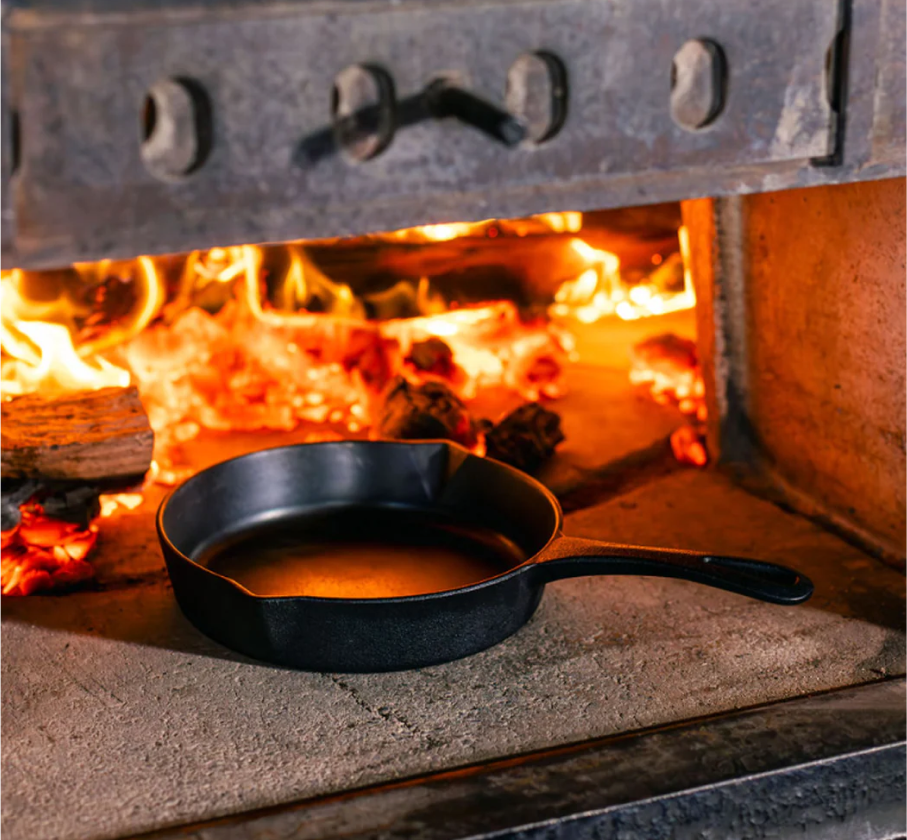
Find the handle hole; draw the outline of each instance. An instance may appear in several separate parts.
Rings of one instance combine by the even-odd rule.
[[[843,88],[842,77],[844,65],[844,58],[846,43],[846,32],[842,29],[837,32],[826,52],[825,67],[826,96],[830,109],[836,114],[840,114],[843,96]]]
[[[541,51],[521,54],[508,70],[505,100],[507,111],[526,125],[527,142],[532,145],[541,145],[556,136],[564,125],[567,114],[568,90],[566,68],[559,58],[551,53]]]
[[[393,138],[396,127],[396,103],[393,81],[389,74],[378,66],[357,64],[345,68],[335,78],[331,94],[331,107],[333,130],[336,142],[347,158],[355,162],[362,162],[373,158],[387,148]]]
[[[676,124],[688,131],[694,131],[704,128],[714,122],[724,109],[726,94],[728,70],[724,52],[718,44],[708,39],[693,39],[684,43],[673,57],[670,74],[670,107],[672,117]]]
[[[10,147],[10,174],[13,175],[17,173],[20,167],[21,161],[21,124],[20,115],[17,110],[12,110],[9,115]]]
[[[211,103],[204,88],[196,81],[184,78],[161,80],[150,88],[143,102],[140,118],[141,138],[141,155],[147,169],[161,180],[178,180],[199,169],[205,162],[210,152],[213,132]]]

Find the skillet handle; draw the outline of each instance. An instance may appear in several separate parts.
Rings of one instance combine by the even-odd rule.
[[[540,584],[564,578],[592,575],[645,575],[685,579],[776,604],[791,605],[806,601],[813,594],[813,584],[805,575],[783,566],[757,560],[713,555],[689,551],[628,546],[563,536],[555,538],[537,557],[531,571]]]

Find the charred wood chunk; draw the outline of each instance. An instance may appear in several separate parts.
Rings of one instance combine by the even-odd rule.
[[[445,378],[452,378],[456,368],[453,358],[453,351],[444,341],[435,336],[423,341],[414,342],[411,347],[410,353],[406,360],[416,368],[421,371]]]
[[[4,479],[0,491],[0,530],[9,531],[17,527],[21,519],[20,506],[26,503],[41,490],[41,484],[33,480],[18,480]]]
[[[86,528],[100,514],[100,490],[96,487],[84,486],[70,489],[63,489],[52,493],[41,500],[41,505],[45,514],[52,518],[77,525],[81,528]]]
[[[440,382],[432,381],[416,386],[399,377],[391,387],[385,398],[378,426],[379,433],[384,437],[403,440],[447,439],[471,447],[475,442],[475,433],[472,420],[464,404],[448,386]]]
[[[356,370],[363,383],[375,393],[380,393],[400,367],[400,352],[399,343],[394,339],[387,339],[372,331],[363,331],[354,334],[343,360],[344,368],[348,371]]]
[[[2,531],[8,531],[18,526],[21,520],[21,508],[32,503],[36,504],[44,515],[53,519],[86,528],[100,514],[100,503],[99,499],[102,489],[92,485],[78,485],[67,482],[45,482],[30,480],[3,480],[2,492]]]
[[[534,472],[553,454],[557,445],[565,439],[560,427],[560,416],[536,403],[528,403],[519,407],[491,429],[485,436],[487,456],[511,465],[528,473]]]

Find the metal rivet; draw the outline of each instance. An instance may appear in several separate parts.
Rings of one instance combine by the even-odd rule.
[[[540,144],[554,137],[564,124],[567,112],[567,74],[563,63],[555,56],[545,51],[521,54],[508,71],[505,101],[508,112],[520,120],[527,128],[528,139],[535,144]]]
[[[672,64],[670,104],[672,118],[682,128],[692,131],[702,128],[714,121],[723,108],[726,79],[726,65],[722,49],[715,43],[708,40],[689,40],[676,53]]]
[[[387,147],[393,137],[395,126],[395,97],[392,79],[385,71],[378,67],[366,65],[354,65],[344,69],[335,78],[332,101],[333,128],[336,142],[348,157],[356,161],[364,161],[374,157]]]
[[[163,180],[177,180],[198,169],[204,162],[210,150],[212,132],[210,103],[204,90],[198,83],[188,79],[165,79],[150,88],[145,100],[141,117],[142,131],[141,156],[149,172]]]

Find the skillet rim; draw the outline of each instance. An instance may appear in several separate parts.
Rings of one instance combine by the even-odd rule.
[[[460,444],[443,439],[412,441],[382,440],[348,440],[290,444],[260,449],[213,464],[196,473],[168,492],[160,503],[155,518],[158,537],[180,560],[193,566],[212,578],[220,579],[231,585],[244,597],[263,604],[291,602],[360,605],[381,605],[404,604],[448,598],[481,590],[518,576],[537,565],[536,558],[555,541],[562,536],[563,514],[561,507],[553,493],[535,478],[499,460],[477,455]],[[345,598],[300,595],[268,596],[257,595],[232,578],[218,573],[199,563],[178,549],[168,535],[163,523],[163,516],[174,495],[196,479],[226,463],[259,457],[269,453],[306,447],[355,447],[398,446],[415,447],[440,444],[462,454],[467,457],[480,458],[510,473],[515,479],[524,483],[544,496],[555,513],[555,522],[552,533],[541,547],[519,564],[499,574],[461,587],[416,595],[376,598]]]

